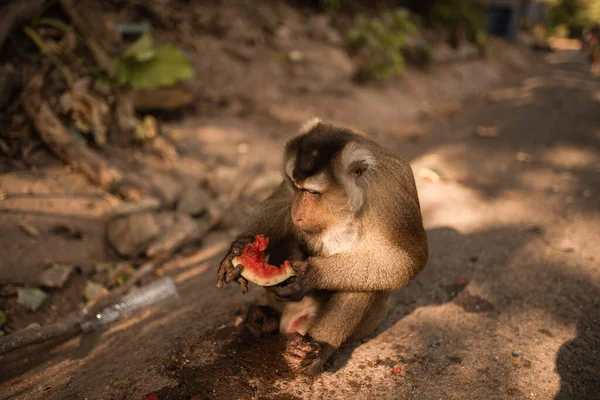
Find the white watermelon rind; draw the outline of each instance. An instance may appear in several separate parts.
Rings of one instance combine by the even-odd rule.
[[[295,270],[290,266],[286,268],[282,268],[281,273],[274,277],[270,278],[265,278],[259,276],[249,269],[244,268],[241,273],[241,276],[253,283],[257,285],[265,287],[272,286],[279,284],[283,282],[291,277],[296,275]],[[233,266],[242,265],[243,264],[238,257],[233,257],[232,262]]]

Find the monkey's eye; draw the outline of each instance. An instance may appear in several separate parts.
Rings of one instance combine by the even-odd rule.
[[[308,189],[304,189],[302,190],[312,195],[320,194],[319,193],[319,192],[312,190]]]
[[[367,168],[365,167],[359,167],[361,168],[357,168],[354,172],[357,177],[363,176],[362,175],[365,171],[366,173]]]

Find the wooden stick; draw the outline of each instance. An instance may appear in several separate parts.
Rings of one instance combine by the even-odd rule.
[[[76,333],[80,331],[80,324],[82,320],[78,315],[73,314],[55,323],[42,326],[38,324],[34,324],[24,329],[0,338],[0,355],[4,354],[16,349],[37,343],[39,343],[68,334]]]
[[[117,193],[125,198],[138,200],[142,197],[139,186],[130,179],[126,179],[121,171],[111,165],[95,151],[89,148],[68,131],[46,101],[42,100],[40,90],[43,83],[43,77],[38,75],[31,80],[22,94],[21,101],[28,115],[32,119],[41,139],[58,158],[81,172],[92,181],[108,192]]]
[[[116,42],[116,32],[112,32],[103,25],[102,18],[98,18],[90,8],[90,1],[74,0],[59,0],[60,4],[79,33],[83,38],[94,59],[102,69],[106,72],[109,77],[114,77],[116,73],[116,69],[112,61],[110,56],[112,52],[111,46]]]
[[[156,198],[145,198],[138,202],[126,202],[118,204],[110,213],[111,217],[120,217],[132,214],[159,210],[162,206],[160,200]]]
[[[166,272],[167,271],[184,268],[193,265],[199,264],[215,257],[228,249],[231,244],[229,240],[221,240],[216,242],[210,246],[201,248],[186,256],[182,256],[169,261],[162,265],[159,269]]]

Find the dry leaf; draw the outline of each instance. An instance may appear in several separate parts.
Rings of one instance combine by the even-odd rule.
[[[40,234],[37,228],[24,222],[20,222],[18,225],[24,232],[28,234],[31,238],[38,239],[40,238]]]
[[[477,134],[482,137],[494,137],[498,136],[498,130],[496,126],[478,126],[477,129]]]
[[[440,182],[443,178],[441,174],[437,171],[432,169],[426,168],[421,168],[419,172],[419,177],[424,180],[436,183]]]
[[[531,162],[532,158],[533,157],[529,154],[524,152],[518,152],[515,157],[517,161],[528,163],[526,162]]]

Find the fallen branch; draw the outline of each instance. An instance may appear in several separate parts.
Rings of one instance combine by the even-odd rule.
[[[65,318],[55,323],[42,326],[38,324],[33,324],[26,328],[14,333],[0,338],[0,355],[7,353],[13,350],[33,344],[39,343],[59,337],[64,335],[76,333],[80,331],[80,323],[82,321],[78,315],[70,315]]]
[[[117,43],[116,32],[110,31],[107,27],[103,25],[103,19],[98,17],[95,10],[91,9],[92,6],[89,1],[58,0],[60,4],[79,33],[83,38],[95,61],[106,73],[109,77],[114,77],[116,73],[116,69],[110,56],[113,51],[112,47]]]
[[[111,212],[111,217],[120,217],[132,214],[159,210],[162,206],[160,200],[156,198],[145,198],[138,202],[131,202],[121,203],[116,206]]]
[[[12,30],[28,21],[34,17],[37,11],[41,9],[44,3],[44,0],[20,0],[0,8],[0,48],[2,47],[6,39]]]
[[[14,69],[12,65],[9,64],[4,66],[0,67],[0,111],[2,111],[7,107],[12,100],[22,83],[22,78],[20,73]]]
[[[165,272],[173,270],[185,268],[194,265],[200,264],[213,258],[220,254],[229,248],[231,244],[229,240],[221,240],[208,247],[204,247],[195,251],[190,255],[178,257],[163,264],[159,269],[160,272]]]
[[[64,162],[74,167],[103,189],[109,192],[119,194],[126,199],[137,200],[142,198],[139,185],[130,179],[126,179],[123,173],[116,168],[109,165],[107,161],[96,152],[88,147],[71,134],[51,108],[46,101],[42,100],[40,92],[43,82],[42,76],[38,75],[31,80],[22,94],[22,103],[28,115],[33,121],[41,139],[56,156]]]

